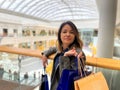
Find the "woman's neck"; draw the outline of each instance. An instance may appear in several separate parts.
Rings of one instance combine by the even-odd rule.
[[[66,50],[64,49],[69,48],[68,45],[63,45],[62,48],[63,46],[63,50]]]

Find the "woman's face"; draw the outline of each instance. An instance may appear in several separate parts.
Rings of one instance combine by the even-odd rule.
[[[73,44],[74,38],[75,40],[75,36],[74,32],[71,27],[67,24],[64,26],[63,27],[61,31],[61,35],[60,35],[63,46],[64,49],[64,47],[67,48],[72,42]]]

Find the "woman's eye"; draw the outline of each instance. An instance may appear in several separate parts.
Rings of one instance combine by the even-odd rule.
[[[65,31],[63,31],[63,33],[68,33]]]
[[[72,32],[69,32],[73,34],[74,34],[73,30]]]

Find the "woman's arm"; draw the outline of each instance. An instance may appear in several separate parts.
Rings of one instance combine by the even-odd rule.
[[[57,52],[57,48],[55,47],[50,47],[49,49],[42,52],[42,55],[46,56],[47,58],[51,55]]]
[[[48,61],[47,60],[49,56],[57,52],[57,48],[55,47],[50,47],[49,49],[44,51],[45,52],[40,53],[42,54],[42,58],[41,58],[43,62],[43,64],[45,67],[47,63],[48,65]]]

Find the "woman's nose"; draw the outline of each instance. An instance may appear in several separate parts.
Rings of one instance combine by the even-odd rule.
[[[67,35],[69,36],[70,34],[68,31]]]

